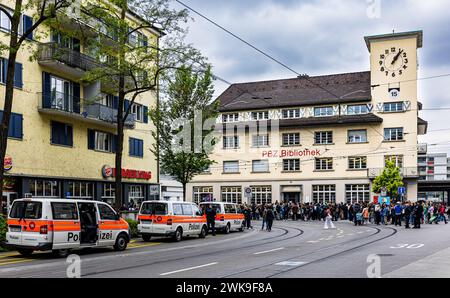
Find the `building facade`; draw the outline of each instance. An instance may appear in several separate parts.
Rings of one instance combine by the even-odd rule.
[[[417,165],[418,135],[426,133],[428,123],[418,117],[421,105],[417,97],[418,56],[417,49],[422,47],[422,31],[364,37],[370,56],[370,71],[238,84],[232,85],[219,97],[221,114],[218,120],[217,144],[211,157],[215,162],[204,174],[196,176],[187,188],[187,199],[194,201],[214,200],[231,202],[264,203],[280,201],[311,202],[371,202],[377,194],[372,192],[372,180],[383,171],[386,160],[393,160],[401,171],[407,191],[406,199],[417,200],[417,181],[419,176]]]
[[[74,30],[70,36],[56,28],[40,26],[40,40],[30,35],[19,52],[16,65],[16,76],[10,134],[5,162],[6,172],[5,186],[3,200],[26,196],[92,199],[113,203],[115,194],[114,180],[115,168],[116,126],[115,119],[117,111],[118,97],[99,81],[84,86],[80,81],[85,72],[97,66],[99,62],[90,55],[82,37]],[[126,121],[123,156],[123,193],[124,201],[132,200],[135,202],[158,197],[156,159],[150,151],[153,141],[151,131],[156,128],[149,120],[147,115],[148,109],[156,103],[157,96],[156,92],[145,92],[137,98]],[[136,33],[140,39],[150,44],[158,42],[160,34],[157,30],[146,29]],[[68,32],[78,20],[79,14],[68,11],[61,20],[60,25]],[[0,38],[6,44],[9,39],[9,26],[6,17],[2,12],[1,19]],[[5,66],[7,62],[7,52],[3,52],[1,59],[1,80],[5,82]],[[113,44],[114,38],[92,28],[91,33],[103,37]],[[31,26],[33,11],[23,17],[23,26]],[[127,17],[131,24],[140,22],[137,16],[131,13]],[[2,1],[2,6],[8,9],[14,8],[14,1]],[[0,82],[0,93],[4,94],[5,87]],[[36,59],[30,62],[29,58],[36,54]],[[3,98],[0,98],[0,106],[4,105]]]
[[[161,187],[161,198],[162,200],[171,201],[183,201],[183,188],[182,184],[177,181],[172,177],[171,176],[161,175],[160,181]]]
[[[419,154],[418,159],[419,175],[420,175],[419,179],[421,184],[426,186],[425,191],[421,191],[420,186],[418,195],[419,199],[428,200],[441,201],[448,202],[450,187],[450,157],[447,156],[447,153],[429,153],[425,154]]]

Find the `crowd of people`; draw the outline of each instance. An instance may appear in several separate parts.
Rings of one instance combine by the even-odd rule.
[[[294,202],[284,203],[277,202],[273,203],[265,204],[241,204],[240,207],[244,215],[247,229],[253,228],[251,221],[262,219],[262,225],[261,229],[271,231],[274,220],[326,221],[327,217],[334,221],[343,220],[347,220],[354,223],[354,225],[364,225],[370,223],[378,225],[386,225],[405,226],[405,228],[420,228],[421,224],[437,224],[440,222],[448,223],[447,216],[450,216],[450,210],[444,203],[420,201],[418,202],[398,202],[387,204],[372,203],[364,202],[331,204],[323,203],[304,203],[298,204]]]

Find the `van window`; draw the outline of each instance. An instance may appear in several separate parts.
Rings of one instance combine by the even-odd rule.
[[[235,205],[231,204],[226,204],[224,205],[225,213],[228,214],[234,214],[236,213],[236,209]]]
[[[143,203],[141,209],[141,214],[148,215],[167,215],[168,211],[167,210],[167,204],[165,203]]]
[[[192,205],[188,204],[182,204],[183,214],[184,215],[192,216],[193,214]]]
[[[181,204],[173,204],[173,215],[183,215],[183,212]]]
[[[78,214],[77,207],[75,203],[65,203],[53,202],[51,203],[53,219],[56,220],[77,220],[78,218]]]
[[[17,201],[15,202],[14,202],[10,212],[10,217],[13,218],[36,219],[40,219],[42,216],[42,203],[40,202],[33,202]]]
[[[194,215],[198,216],[202,216],[203,214],[203,213],[196,205],[192,205],[192,210],[193,208]]]
[[[102,204],[98,204],[98,208],[101,220],[116,220],[116,214],[108,205]]]

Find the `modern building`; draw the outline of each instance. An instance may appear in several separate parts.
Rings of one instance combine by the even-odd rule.
[[[171,201],[183,201],[183,187],[181,183],[177,181],[172,177],[170,176],[162,175],[160,176],[161,192],[161,198],[162,200]]]
[[[417,199],[417,183],[419,175],[417,164],[418,136],[427,133],[427,122],[418,117],[421,106],[417,96],[418,58],[417,50],[422,47],[423,31],[416,31],[364,37],[370,56],[370,67],[369,71],[267,81],[233,84],[219,97],[221,114],[218,120],[218,142],[211,157],[216,162],[204,174],[196,176],[187,188],[187,199],[196,202],[212,198],[220,201],[258,203],[281,201],[314,202],[339,202],[372,201],[377,194],[372,192],[372,180],[381,173],[387,160],[393,160],[400,169],[406,186],[406,198]]]
[[[450,157],[447,156],[447,153],[428,153],[426,154],[419,154],[418,158],[419,176],[419,193],[418,195],[419,199],[442,201],[448,202],[450,191]]]
[[[118,105],[117,94],[110,93],[104,83],[97,82],[86,85],[80,84],[80,78],[89,70],[98,66],[99,61],[91,56],[81,34],[74,25],[81,22],[81,11],[75,12],[71,10],[62,16],[58,28],[41,26],[39,40],[34,36],[30,36],[19,52],[16,65],[16,76],[10,132],[6,160],[6,176],[3,200],[26,196],[95,199],[113,203],[115,194],[114,177],[115,171],[114,167],[116,140],[116,126],[115,119]],[[131,199],[138,201],[158,197],[157,188],[151,186],[157,185],[157,166],[155,158],[150,149],[154,141],[150,133],[155,127],[148,119],[146,111],[156,103],[156,92],[145,92],[138,97],[126,122],[123,157],[123,194],[125,202]],[[136,32],[138,42],[157,43],[161,33],[156,29],[150,28]],[[0,16],[1,20],[0,37],[3,42],[8,43],[10,26],[9,21],[2,12]],[[111,43],[115,42],[114,36],[100,32],[87,24],[83,24],[91,34],[101,36]],[[4,52],[0,60],[0,76],[3,84],[5,81],[5,73],[8,53]],[[140,17],[131,12],[127,16],[128,21],[137,25],[141,22]],[[23,26],[32,26],[31,10],[28,15],[23,15]],[[14,1],[2,1],[2,7],[12,9]],[[0,94],[4,94],[5,88],[0,82]],[[0,107],[4,106],[4,99],[0,96]],[[31,62],[29,58],[35,55],[36,59]],[[66,33],[72,29],[71,35]]]

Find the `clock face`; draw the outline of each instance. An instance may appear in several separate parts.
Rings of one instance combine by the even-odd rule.
[[[387,76],[395,77],[402,76],[408,67],[409,60],[407,54],[404,49],[399,48],[395,47],[391,47],[393,48],[386,49],[381,53],[379,57],[379,61],[380,71]]]

